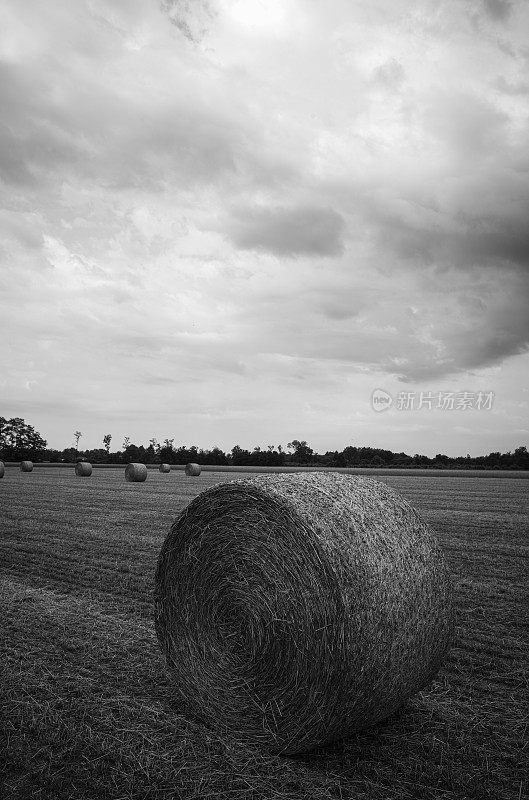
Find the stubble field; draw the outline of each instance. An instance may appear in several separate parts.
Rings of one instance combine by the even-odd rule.
[[[434,682],[387,721],[370,730],[303,757],[285,758],[232,746],[199,723],[182,716],[172,696],[152,624],[153,575],[160,546],[178,512],[202,489],[238,475],[208,472],[195,479],[174,471],[166,476],[150,470],[146,484],[126,484],[122,470],[97,469],[90,478],[77,478],[72,469],[47,468],[24,474],[10,467],[0,485],[0,795],[7,800],[30,798],[139,800],[184,798],[353,800],[429,799],[518,800],[525,796],[527,713],[527,535],[529,527],[528,478],[385,475],[379,477],[405,496],[438,533],[454,576],[457,610],[455,645]]]

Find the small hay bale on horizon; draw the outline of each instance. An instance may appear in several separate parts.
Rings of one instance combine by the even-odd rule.
[[[5,465],[3,461],[0,461],[0,479],[4,477],[5,471]]]
[[[201,468],[199,464],[195,463],[187,463],[185,469],[185,474],[188,476],[199,476],[201,473]]]
[[[128,482],[144,482],[147,477],[147,469],[146,465],[141,463],[131,462],[126,466],[125,473],[125,477]]]
[[[160,551],[155,577],[155,629],[166,658],[173,689],[185,712],[242,745],[260,746],[284,755],[303,753],[345,737],[388,717],[405,701],[429,683],[438,670],[448,648],[454,624],[451,579],[436,538],[417,513],[395,490],[374,479],[333,473],[261,475],[214,486],[200,494],[178,516]]]
[[[34,467],[33,462],[28,460],[25,460],[20,463],[20,471],[25,472],[32,472]]]
[[[77,461],[75,465],[75,475],[82,477],[88,477],[92,475],[92,465],[88,461],[84,460],[82,461]]]
[[[162,473],[168,473],[171,471],[171,467],[169,464],[165,463],[161,463],[159,467],[159,472]]]

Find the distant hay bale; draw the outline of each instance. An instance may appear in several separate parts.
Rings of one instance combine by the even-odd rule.
[[[185,474],[188,476],[199,476],[201,473],[201,468],[199,464],[195,463],[187,463],[185,469]]]
[[[3,461],[0,461],[0,479],[4,477],[5,471],[5,465]]]
[[[313,473],[305,474],[269,474],[217,485],[196,497],[176,519],[162,547],[155,574],[155,626],[182,709],[237,742],[263,746],[278,754],[304,753],[383,720],[430,681],[439,668],[449,644],[453,626],[451,583],[445,561],[433,534],[408,502],[384,483],[364,477]]]
[[[159,471],[162,473],[168,473],[172,470],[171,469],[170,465],[165,463],[161,463],[159,467]]]
[[[125,470],[125,476],[127,481],[132,482],[144,482],[147,477],[147,468],[145,464],[139,463],[129,463]]]
[[[77,476],[87,477],[92,475],[92,465],[87,461],[78,461],[75,466],[75,472]]]
[[[28,460],[25,460],[20,463],[20,471],[25,472],[29,472],[33,471],[33,462]]]

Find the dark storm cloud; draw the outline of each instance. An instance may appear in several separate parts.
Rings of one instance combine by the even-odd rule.
[[[318,256],[336,256],[342,254],[344,247],[343,238],[345,230],[345,223],[343,217],[331,208],[323,208],[312,206],[303,206],[288,208],[278,206],[271,208],[235,209],[227,226],[228,235],[237,248],[261,250],[280,256],[295,256],[299,255]]]
[[[0,82],[19,87],[19,91],[10,91],[2,98],[4,111],[9,117],[10,125],[0,124],[0,166],[4,179],[14,184],[55,183],[60,175],[75,175],[109,187],[140,187],[144,190],[158,190],[168,180],[175,177],[195,183],[212,180],[221,174],[235,169],[235,151],[240,148],[239,126],[219,109],[213,110],[197,102],[192,108],[177,98],[163,105],[157,104],[147,108],[149,101],[142,97],[127,97],[102,86],[95,97],[90,86],[77,86],[68,79],[57,79],[57,87],[61,84],[60,101],[49,99],[53,91],[51,83],[31,82],[22,69],[4,67]]]
[[[397,60],[393,58],[376,68],[373,75],[375,82],[377,82],[392,90],[399,89],[404,81],[405,77],[405,72],[401,63]]]
[[[456,91],[449,93],[438,91],[433,97],[433,102],[429,103],[424,110],[423,119],[426,130],[455,156],[473,159],[503,144],[509,121],[508,115],[497,108],[494,104],[475,93]]]
[[[436,212],[411,202],[400,207],[365,208],[365,221],[376,233],[381,245],[405,261],[411,266],[432,265],[456,267],[463,270],[475,266],[494,268],[518,267],[529,270],[529,201],[510,218],[503,213],[499,204],[497,215],[485,214],[474,216],[471,210],[462,210],[457,214],[449,215],[440,211]],[[400,213],[407,206],[414,213],[407,215]]]
[[[529,83],[526,81],[521,81],[511,82],[507,81],[503,75],[496,80],[495,84],[498,89],[505,94],[514,96],[519,95],[525,95],[529,94]]]
[[[510,16],[512,9],[512,2],[509,0],[483,0],[485,9],[488,15],[494,19],[502,21],[506,20]]]

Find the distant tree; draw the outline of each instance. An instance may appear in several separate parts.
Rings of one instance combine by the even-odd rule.
[[[70,447],[64,449],[61,453],[61,461],[71,463],[75,463],[79,455],[78,450],[74,447]]]
[[[150,464],[158,461],[159,459],[160,446],[155,438],[151,438],[149,441],[149,445],[146,449],[145,454],[146,463]]]
[[[79,439],[82,437],[82,433],[80,431],[76,431],[74,434],[75,440],[76,438],[76,450],[78,450]]]
[[[357,466],[360,462],[360,453],[357,447],[353,446],[347,446],[337,458],[338,465],[348,467]]]
[[[129,447],[130,443],[130,437],[126,436],[128,437],[125,437],[122,445],[122,450],[125,451]]]
[[[26,459],[38,461],[44,457],[47,443],[41,436],[32,426],[25,423],[24,419],[20,418],[15,418],[7,419],[0,416],[0,457],[4,460],[21,460]]]
[[[108,459],[108,455],[106,450],[102,448],[97,448],[93,449],[84,451],[84,455],[87,460],[92,463],[105,463]]]
[[[517,468],[527,470],[529,469],[529,454],[525,446],[520,446],[514,451],[513,458],[514,464]]]
[[[44,452],[43,457],[44,455],[44,460],[54,463],[60,462],[62,457],[61,451],[54,449],[47,448]]]
[[[405,467],[413,463],[413,458],[406,453],[403,452],[394,454],[393,459],[393,465],[396,466]]]
[[[104,447],[106,450],[108,455],[110,451],[110,445],[112,437],[112,435],[110,434],[106,434],[103,438],[103,443]]]
[[[311,462],[314,451],[310,448],[305,440],[301,441],[295,439],[291,442],[287,444],[287,448],[293,450],[292,459],[302,464],[306,464]]]
[[[175,450],[173,446],[174,443],[174,439],[165,438],[163,446],[158,445],[157,457],[162,463],[177,464],[187,463],[195,459],[187,457],[187,449],[183,446]]]
[[[142,463],[146,463],[146,449],[143,445],[138,446],[134,444],[129,444],[127,448],[123,451],[122,458],[124,463],[138,462]]]
[[[238,445],[236,445],[232,448],[231,455],[231,461],[234,466],[245,466],[251,464],[251,455],[249,451],[242,448]]]
[[[202,464],[219,465],[223,465],[228,463],[228,459],[225,453],[218,447],[214,446],[211,450],[199,450],[198,455],[196,459],[198,463]]]

